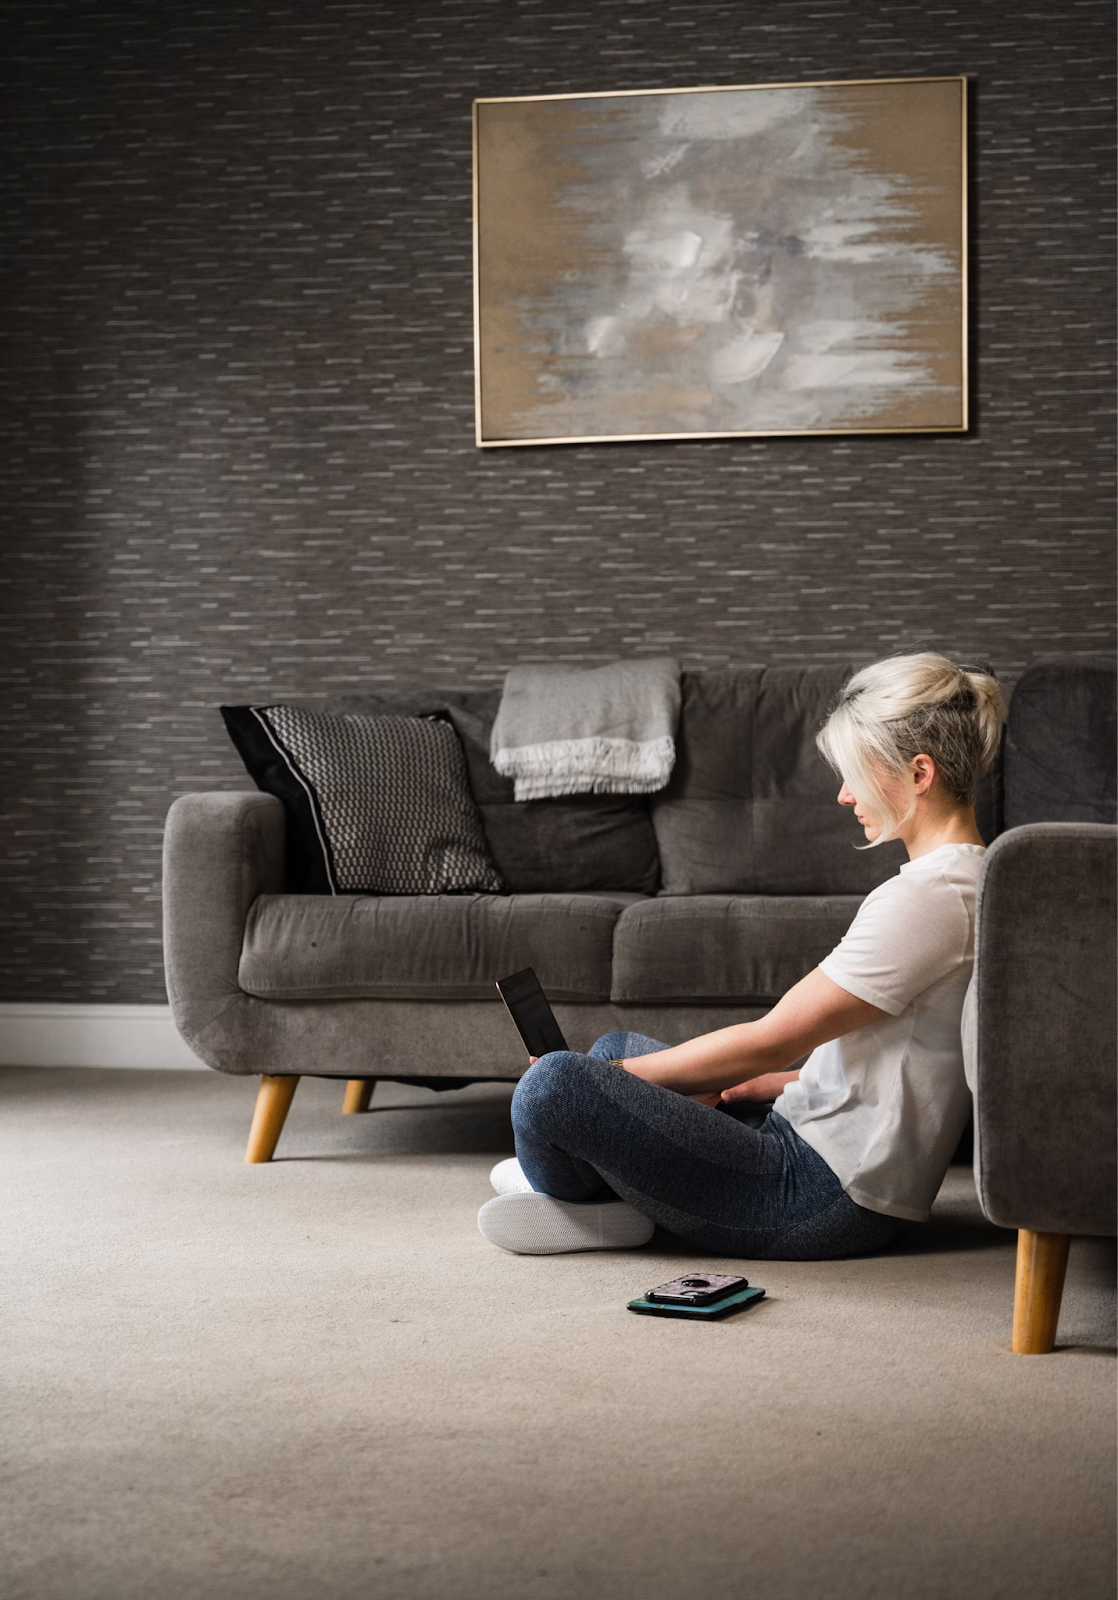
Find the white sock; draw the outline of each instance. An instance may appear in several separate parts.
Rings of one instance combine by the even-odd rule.
[[[487,1240],[512,1253],[535,1255],[634,1247],[648,1243],[654,1232],[654,1223],[633,1207],[621,1201],[574,1203],[528,1190],[499,1194],[482,1206],[478,1215],[478,1228]]]
[[[518,1159],[514,1156],[501,1161],[494,1166],[490,1174],[490,1183],[495,1192],[499,1195],[522,1192],[531,1192],[531,1185],[521,1169]]]

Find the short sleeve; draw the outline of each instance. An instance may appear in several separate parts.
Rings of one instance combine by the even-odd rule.
[[[820,971],[849,993],[891,1015],[899,1015],[919,994],[966,962],[970,936],[970,913],[957,889],[944,878],[908,877],[902,874],[876,889],[865,900],[843,940],[820,964]]]
[[[964,1073],[968,1088],[974,1096],[977,1092],[977,993],[973,974],[964,999],[961,1028],[963,1051]]]

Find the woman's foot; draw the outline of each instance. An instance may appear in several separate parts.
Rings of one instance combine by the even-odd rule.
[[[521,1169],[518,1159],[514,1156],[501,1161],[494,1166],[490,1174],[490,1184],[497,1195],[531,1192],[531,1185]]]
[[[637,1247],[652,1239],[654,1223],[627,1203],[620,1201],[571,1203],[529,1190],[499,1194],[480,1208],[477,1226],[488,1241],[512,1253],[536,1255]]]

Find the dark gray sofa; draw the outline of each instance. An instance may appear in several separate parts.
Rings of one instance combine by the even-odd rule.
[[[260,793],[215,793],[184,796],[170,808],[165,839],[165,944],[168,990],[177,1027],[195,1052],[216,1070],[263,1077],[247,1160],[269,1160],[300,1074],[349,1079],[348,1109],[361,1109],[376,1078],[451,1083],[519,1077],[527,1062],[493,988],[494,979],[527,964],[536,969],[573,1048],[586,1048],[602,1031],[629,1027],[673,1042],[764,1011],[834,946],[866,893],[898,868],[901,846],[859,852],[861,833],[851,814],[836,804],[837,781],[815,751],[814,735],[849,667],[728,668],[684,676],[677,764],[668,788],[653,797],[590,796],[518,804],[487,757],[500,692],[382,691],[316,708],[409,714],[445,709],[459,732],[492,854],[509,890],[508,894],[402,897],[297,895],[286,892],[284,811],[279,801]],[[1096,757],[1099,706],[1113,706],[1114,676],[1105,667],[1055,666],[1039,699],[1044,714],[1010,727],[1005,779],[1001,767],[982,782],[978,819],[988,841],[1001,830],[1004,813],[1039,788],[1048,812],[1082,798],[1091,821],[1112,821],[1113,795]],[[1016,692],[1031,705],[1028,674]]]

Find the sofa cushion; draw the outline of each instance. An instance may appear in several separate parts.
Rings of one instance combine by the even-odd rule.
[[[638,897],[621,893],[505,896],[486,895],[351,897],[264,895],[255,900],[247,919],[238,980],[243,991],[264,999],[377,998],[495,999],[495,979],[532,965],[551,999],[569,1001],[605,1000],[609,997],[613,935],[618,916]]]
[[[1117,672],[1112,662],[1050,662],[1026,670],[1016,685],[1010,703],[1004,750],[1004,821],[1007,828],[1045,821],[1115,823],[1118,786],[1115,757]]]
[[[659,882],[659,859],[646,796],[585,795],[527,802],[515,802],[513,781],[499,776],[489,759],[490,734],[501,698],[501,690],[452,691],[385,688],[327,702],[322,710],[373,714],[422,715],[442,711],[449,715],[464,749],[472,793],[480,811],[490,854],[509,892],[573,892],[617,889],[644,894],[656,892]]]
[[[490,735],[500,701],[500,690],[447,707],[466,754],[473,792],[481,813],[490,849],[507,886],[515,892],[620,889],[647,894],[656,892],[660,879],[659,858],[646,796],[637,795],[576,795],[524,802],[514,800],[514,782],[499,775],[489,759]]]
[[[457,734],[448,718],[324,713],[291,704],[220,707],[228,732],[258,787],[283,801],[287,815],[287,850],[291,888],[308,893],[430,894],[474,891],[496,893],[504,886],[487,853],[482,823],[469,787],[465,757]]]
[[[861,903],[861,896],[764,897],[698,894],[690,897],[663,897],[631,905],[619,919],[614,937],[612,1001],[617,1002],[679,1002],[697,1000],[756,1002],[773,1002],[815,967],[843,937]]]
[[[815,736],[851,667],[733,668],[685,674],[676,767],[667,789],[652,798],[651,808],[659,849],[664,894],[863,895],[894,874],[906,858],[903,846],[893,843],[871,850],[857,850],[865,838],[850,810],[835,803],[840,782],[815,749]]]

